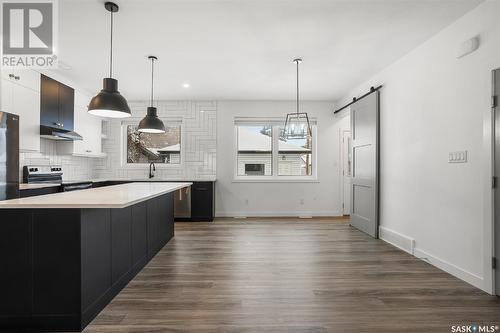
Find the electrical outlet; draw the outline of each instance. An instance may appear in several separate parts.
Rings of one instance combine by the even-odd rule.
[[[465,151],[461,151],[451,152],[449,153],[448,162],[449,163],[466,163],[468,160],[468,153],[465,149]]]
[[[304,205],[304,199],[300,199],[300,204],[303,205]]]

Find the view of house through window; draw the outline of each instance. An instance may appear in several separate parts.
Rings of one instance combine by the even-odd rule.
[[[296,139],[288,140],[281,135],[282,125],[274,125],[264,124],[262,125],[236,125],[237,135],[237,176],[313,176],[313,141],[311,136],[304,139]],[[276,169],[273,169],[273,157],[277,156],[274,160],[277,164]],[[275,152],[273,146],[279,148]]]
[[[278,175],[283,176],[312,176],[312,137],[310,136],[304,139],[280,139],[279,144],[278,169]]]
[[[245,126],[237,126],[238,140],[237,147],[238,151],[237,156],[238,172],[238,176],[256,176],[254,175],[267,176],[272,175],[272,126]]]
[[[137,130],[137,125],[126,125],[127,134],[126,141],[127,142],[126,153],[127,163],[131,164],[140,163],[148,163],[152,162],[156,163],[173,164],[181,164],[181,126],[170,126],[166,127],[166,132],[161,134],[141,133]]]

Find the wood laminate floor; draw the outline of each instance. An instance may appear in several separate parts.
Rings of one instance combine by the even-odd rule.
[[[345,220],[253,219],[224,219],[211,223],[177,223],[175,236],[129,285],[124,289],[86,329],[87,333],[114,332],[323,332],[451,332],[451,324],[472,323],[500,325],[500,298],[491,296],[444,272],[379,240],[375,240],[350,227]]]

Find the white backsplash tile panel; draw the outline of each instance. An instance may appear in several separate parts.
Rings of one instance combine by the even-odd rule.
[[[195,180],[210,179],[216,179],[216,127],[217,105],[216,101],[158,101],[156,105],[159,117],[168,125],[168,120],[182,121],[184,133],[181,144],[184,160],[181,168],[157,168],[155,179],[173,180],[178,179],[191,179]],[[119,178],[138,179],[147,177],[149,170],[148,164],[139,169],[122,166],[121,156],[122,148],[121,120],[114,119],[103,123],[103,133],[107,134],[107,139],[103,140],[103,151],[107,154],[107,158],[95,160],[94,171],[95,177],[109,179]],[[148,102],[143,101],[129,103],[132,113],[132,117],[125,121],[139,121],[145,115]]]
[[[19,163],[20,167],[20,182],[22,182],[22,167],[25,165],[62,165],[63,171],[63,180],[70,180],[91,179],[96,177],[94,172],[96,159],[83,157],[77,157],[69,155],[57,155],[57,147],[58,141],[46,139],[41,139],[40,152],[35,153],[25,152],[20,153],[20,159]]]

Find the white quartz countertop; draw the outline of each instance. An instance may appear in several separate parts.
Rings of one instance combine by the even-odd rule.
[[[129,206],[192,185],[192,183],[177,182],[173,183],[146,182],[142,183],[130,183],[82,190],[69,192],[64,192],[30,197],[0,201],[0,209],[23,209],[62,208],[124,208]]]
[[[63,179],[63,184],[77,183],[86,182],[92,182],[94,183],[110,181],[117,181],[140,182],[202,182],[206,181],[209,182],[213,182],[217,179],[213,177],[207,178],[196,178],[176,179],[168,178],[170,179],[155,178],[157,177],[151,178],[119,178],[115,177],[113,178],[102,178],[80,179],[73,179],[69,180]]]

